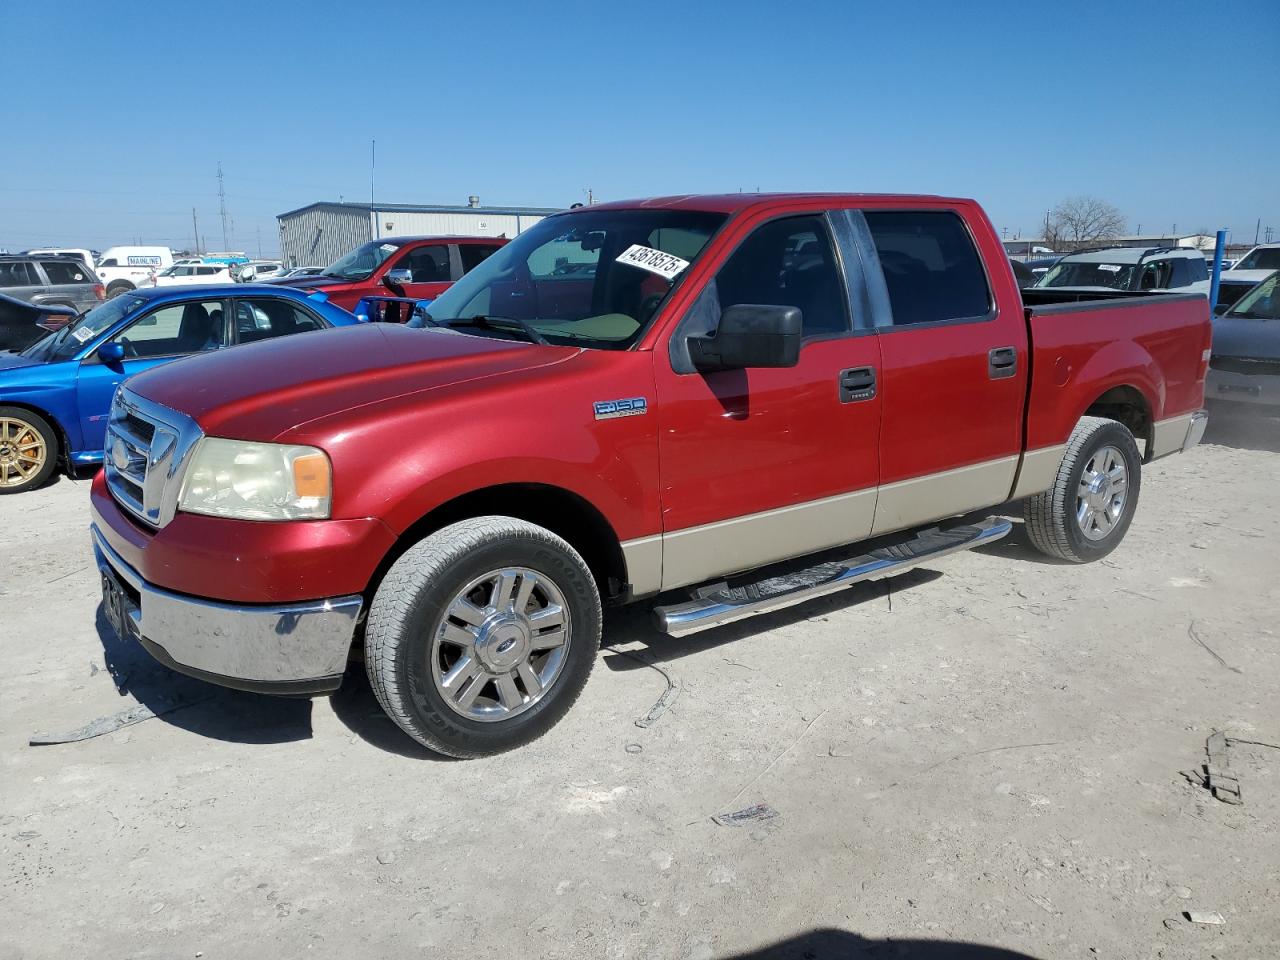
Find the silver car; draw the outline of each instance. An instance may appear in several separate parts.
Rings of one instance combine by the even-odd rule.
[[[1280,410],[1280,272],[1275,272],[1253,288],[1224,314],[1214,318],[1212,351],[1205,389],[1206,399],[1266,405]]]
[[[0,255],[0,293],[35,304],[67,306],[81,313],[96,306],[104,299],[104,288],[98,277],[79,258],[57,255]]]

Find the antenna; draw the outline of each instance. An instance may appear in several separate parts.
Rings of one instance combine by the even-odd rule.
[[[225,199],[224,179],[220,161],[218,161],[217,168],[218,190],[220,205],[220,213],[222,225],[223,245],[223,250],[230,250],[230,245],[228,237],[227,214]]]

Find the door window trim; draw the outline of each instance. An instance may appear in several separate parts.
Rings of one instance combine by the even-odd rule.
[[[102,338],[90,352],[82,358],[81,363],[103,364],[96,349],[104,344],[112,342],[145,318],[167,308],[186,305],[193,302],[206,303],[217,300],[222,303],[223,319],[223,329],[224,349],[234,344],[226,343],[230,332],[227,325],[230,321],[228,310],[229,298],[195,298],[162,304],[142,313],[122,327]],[[216,352],[215,350],[165,354],[142,357],[123,357],[119,362],[123,364],[133,361],[147,361],[194,356]]]
[[[668,338],[668,356],[673,372],[679,375],[699,374],[689,357],[685,342],[696,319],[705,307],[703,300],[715,286],[719,273],[738,251],[759,230],[779,220],[806,218],[818,219],[825,229],[839,283],[844,294],[840,299],[845,311],[846,328],[841,331],[802,336],[801,353],[808,344],[872,335],[877,330],[859,325],[851,296],[849,271],[846,266],[847,254],[833,222],[833,215],[839,213],[838,209],[817,207],[812,209],[793,209],[781,211],[755,222],[721,258],[701,289],[688,305]],[[718,233],[732,222],[732,216],[704,243],[704,248],[715,240]],[[678,279],[653,315],[658,316],[667,299],[674,293],[678,284]],[[862,278],[862,266],[859,262],[858,275]]]
[[[238,295],[231,299],[231,318],[236,320],[239,303],[260,299],[265,299],[285,303],[309,317],[318,323],[320,329],[330,329],[334,326],[323,318],[299,302],[287,296],[251,295],[244,296]],[[240,346],[238,319],[235,324],[226,332],[231,340],[228,346]],[[283,338],[278,336],[265,338],[269,340]],[[296,334],[285,334],[290,337]],[[223,318],[227,316],[226,310]]]
[[[988,265],[968,220],[954,207],[921,206],[904,208],[883,207],[846,208],[846,212],[855,223],[853,233],[866,268],[869,291],[875,312],[876,332],[882,336],[905,331],[987,323],[998,319],[1000,311]],[[974,250],[987,288],[989,308],[986,314],[917,323],[897,324],[893,322],[892,303],[870,226],[863,214],[869,213],[941,213],[950,215],[960,222]]]

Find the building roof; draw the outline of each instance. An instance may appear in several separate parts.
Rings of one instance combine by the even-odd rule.
[[[1155,246],[1163,246],[1172,245],[1181,240],[1196,239],[1213,236],[1208,234],[1193,233],[1189,234],[1181,233],[1180,234],[1136,235],[1118,236],[1109,239],[1114,242],[1148,242]]]
[[[319,201],[276,215],[280,219],[315,209],[324,208],[356,212],[367,214],[371,209],[379,213],[420,213],[514,215],[544,216],[560,212],[562,208],[474,206],[429,205],[378,203],[373,204],[349,202]]]

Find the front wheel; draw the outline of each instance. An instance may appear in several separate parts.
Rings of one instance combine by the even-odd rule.
[[[56,468],[58,451],[57,435],[53,427],[41,416],[23,408],[0,406],[0,495],[20,493],[38,487],[47,481]]]
[[[1038,550],[1050,556],[1079,564],[1099,559],[1113,551],[1124,538],[1137,506],[1141,483],[1141,458],[1131,432],[1119,422],[1097,417],[1083,417],[1073,431],[1052,488],[1025,501],[1024,514],[1029,540]]]
[[[469,519],[446,527],[412,546],[388,571],[371,604],[366,629],[366,665],[371,684],[382,708],[410,736],[435,751],[463,759],[493,754],[523,745],[542,735],[564,716],[582,691],[599,649],[602,616],[599,593],[589,568],[573,547],[546,529],[513,518],[494,516]]]

